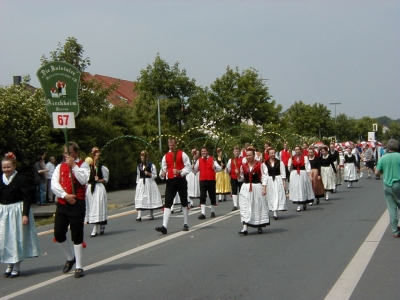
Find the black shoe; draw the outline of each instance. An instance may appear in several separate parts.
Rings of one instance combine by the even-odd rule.
[[[215,218],[216,214],[215,216],[215,212],[211,212],[211,218]]]
[[[222,202],[222,200],[218,200],[218,202]]]
[[[305,205],[303,205],[303,210],[306,210],[307,208],[307,206]]]
[[[183,231],[189,231],[189,226],[186,224],[184,224],[183,229]]]
[[[104,235],[105,230],[105,226],[103,225],[101,226],[100,235]]]
[[[247,236],[248,232],[247,230],[242,230],[237,233],[240,234]]]
[[[278,220],[278,216],[274,216],[274,220]]]
[[[257,233],[260,234],[264,233],[263,232],[262,228],[258,228],[258,229]]]
[[[223,200],[225,203],[227,200],[226,195]]]
[[[190,204],[190,208],[193,208],[195,206],[192,204]]]
[[[6,270],[4,274],[4,277],[10,277],[11,274],[13,269],[13,265],[12,267],[7,266]]]
[[[68,261],[68,259],[63,269],[63,273],[67,273],[71,270],[73,266],[76,262],[75,256],[74,259],[72,261]]]
[[[171,214],[175,213],[173,212],[175,211],[171,210]]]
[[[234,206],[232,209],[232,211],[234,211],[238,210],[237,206]]]
[[[318,205],[320,202],[319,198],[317,198],[316,204]]]
[[[19,271],[13,270],[11,273],[10,278],[15,278],[20,276],[20,271],[18,270]]]
[[[141,217],[140,217],[136,219],[136,222],[141,222]]]
[[[84,270],[82,268],[78,268],[75,270],[75,274],[74,276],[75,278],[79,278],[84,277],[85,273],[84,275]]]
[[[164,234],[167,234],[167,228],[166,228],[163,226],[159,227],[156,227],[155,230]]]
[[[93,233],[95,234],[91,233],[90,237],[93,238],[93,237],[97,237],[97,233]]]
[[[206,219],[206,216],[204,214],[200,214],[202,215],[198,216],[198,219]]]

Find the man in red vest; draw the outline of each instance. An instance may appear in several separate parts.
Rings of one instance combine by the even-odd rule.
[[[242,160],[239,156],[240,152],[239,146],[235,146],[233,152],[234,157],[229,160],[225,169],[226,172],[230,175],[231,179],[232,198],[233,200],[233,207],[232,211],[234,211],[238,209],[238,193],[242,184],[243,183],[238,181],[238,177],[240,172],[240,168],[242,164]]]
[[[90,169],[88,164],[79,158],[79,148],[77,144],[73,142],[68,142],[69,155],[65,146],[64,153],[65,162],[60,164],[55,169],[51,181],[51,188],[58,200],[55,216],[54,233],[54,239],[60,246],[67,257],[67,261],[63,269],[63,273],[68,273],[76,262],[75,278],[79,278],[84,276],[84,272],[82,263],[84,243],[83,241],[84,231],[85,205],[85,199],[86,185],[88,181],[90,173]],[[70,226],[72,240],[74,245],[72,250],[71,244],[66,235],[68,230],[68,226]]]
[[[269,155],[268,152],[270,147],[271,149],[271,147],[269,142],[265,142],[264,145],[263,161],[265,162],[269,160]]]
[[[194,173],[200,172],[200,194],[201,214],[197,219],[206,219],[205,212],[205,207],[207,195],[207,191],[211,202],[211,218],[215,217],[216,195],[216,172],[220,172],[222,169],[220,165],[215,161],[214,161],[213,157],[208,155],[208,149],[204,145],[201,149],[201,158],[197,160],[194,169]]]
[[[169,138],[168,140],[169,152],[163,156],[160,174],[160,178],[162,179],[166,178],[165,203],[163,218],[163,225],[160,227],[155,227],[156,231],[167,234],[168,221],[171,214],[171,207],[173,204],[176,194],[178,193],[180,198],[184,220],[183,231],[189,231],[188,220],[188,204],[187,181],[185,177],[192,171],[190,160],[186,153],[176,149],[176,138]]]
[[[291,158],[291,153],[289,149],[288,148],[288,144],[285,142],[283,145],[284,149],[280,151],[279,155],[279,159],[284,163],[286,176],[286,185],[287,191],[284,192],[288,193],[289,189],[289,185],[290,173],[288,167],[288,163],[290,156]]]

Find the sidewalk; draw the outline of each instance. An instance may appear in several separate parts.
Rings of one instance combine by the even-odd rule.
[[[127,189],[129,190],[124,190],[109,192],[107,194],[108,204],[114,205],[118,207],[123,207],[130,206],[134,205],[135,193],[135,189]],[[32,204],[31,207],[34,217],[49,217],[53,215],[56,210],[56,204],[51,202],[49,206],[37,206],[36,204]],[[165,197],[165,183],[158,185],[159,190],[162,197]]]

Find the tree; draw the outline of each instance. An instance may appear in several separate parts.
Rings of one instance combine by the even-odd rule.
[[[356,125],[356,130],[360,140],[367,140],[368,138],[368,132],[372,132],[373,128],[373,124],[377,123],[379,122],[375,119],[370,117],[361,117],[363,118],[357,120]],[[378,130],[377,134],[379,135],[381,132],[381,125],[380,128],[378,126]]]
[[[196,95],[190,99],[190,106],[191,111],[195,112],[193,120],[197,121],[222,130],[245,123],[263,128],[270,122],[278,122],[279,118],[279,113],[282,108],[279,104],[276,108],[275,101],[272,101],[268,91],[268,87],[260,80],[258,71],[252,68],[240,72],[238,68],[233,69],[228,66],[225,73],[221,78],[217,78],[210,86],[210,88],[198,89]]]
[[[346,114],[339,114],[336,119],[336,132],[337,138],[338,140],[343,142],[348,141],[355,141],[359,139],[358,133],[357,132],[356,125],[357,121],[353,118],[349,118]]]
[[[389,130],[384,133],[381,140],[386,141],[390,139],[395,139],[399,141],[400,141],[400,122],[396,121],[392,121],[389,125]]]
[[[285,113],[283,116],[283,120],[287,125],[287,131],[305,136],[312,137],[318,137],[321,130],[322,136],[334,136],[335,134],[333,129],[334,125],[332,121],[330,116],[330,112],[324,104],[316,103],[311,106],[300,101],[294,103]]]
[[[54,146],[51,142],[50,136],[51,128],[51,120],[46,112],[43,99],[44,96],[40,88],[34,92],[28,88],[29,77],[25,77],[23,81],[20,85],[16,85],[0,87],[0,122],[0,153],[5,153],[11,151],[16,154],[20,170],[26,174],[33,175],[31,170],[33,165],[36,160],[36,155],[42,153],[50,147]]]
[[[158,133],[156,122],[148,122],[151,120],[157,120],[158,111],[157,106],[158,102],[157,98],[161,96],[168,98],[160,100],[162,133],[178,134],[184,131],[186,127],[188,115],[187,111],[188,105],[188,99],[192,96],[196,89],[195,80],[188,77],[185,69],[180,70],[178,61],[172,67],[157,54],[156,58],[152,65],[149,64],[146,69],[140,70],[140,76],[137,78],[136,89],[139,95],[134,104],[136,125],[140,128],[141,133],[145,136],[156,136]]]

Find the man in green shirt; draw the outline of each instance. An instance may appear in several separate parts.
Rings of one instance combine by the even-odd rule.
[[[398,216],[398,209],[400,209],[400,153],[396,152],[399,146],[398,140],[393,139],[389,139],[387,147],[388,151],[385,155],[381,157],[375,169],[375,174],[379,175],[383,174],[383,185],[385,196],[386,203],[388,208],[390,219],[390,224],[395,238],[400,238],[400,224]]]

